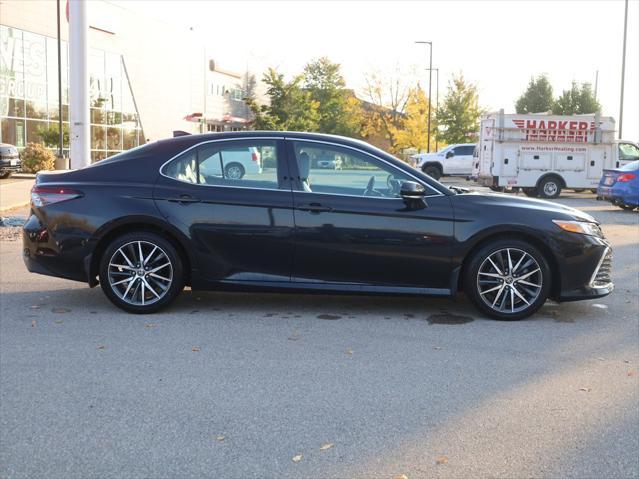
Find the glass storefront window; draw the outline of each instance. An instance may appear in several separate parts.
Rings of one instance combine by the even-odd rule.
[[[41,131],[48,126],[57,128],[59,117],[57,41],[53,38],[0,25],[0,140],[23,148],[28,141],[43,142]],[[125,75],[121,55],[96,49],[91,49],[89,53],[91,145],[91,160],[97,161],[145,142],[131,90]],[[62,80],[62,118],[68,128],[69,115],[68,94],[69,63],[68,58],[68,44],[62,41],[61,48]]]

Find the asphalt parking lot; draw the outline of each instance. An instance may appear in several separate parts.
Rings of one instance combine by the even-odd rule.
[[[547,304],[531,319],[507,324],[482,318],[462,296],[457,299],[282,294],[206,293],[186,291],[170,309],[152,316],[131,316],[113,307],[96,287],[27,273],[15,229],[0,227],[0,478],[213,477],[236,478],[349,478],[516,477],[639,478],[639,213],[622,211],[585,194],[566,194],[558,201],[585,210],[599,219],[614,249],[614,293],[603,299],[575,303]],[[18,209],[2,215],[20,217],[26,210]]]

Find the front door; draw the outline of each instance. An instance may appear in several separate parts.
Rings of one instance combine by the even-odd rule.
[[[420,209],[409,208],[399,196],[399,189],[403,181],[419,181],[391,164],[360,150],[323,142],[287,140],[289,144],[290,168],[298,180],[293,192],[295,209],[295,251],[292,281],[308,283],[347,283],[357,285],[369,285],[428,288],[440,293],[450,288],[451,262],[451,245],[453,234],[453,214],[449,198],[426,185],[430,195],[425,199],[427,206]],[[333,170],[310,168],[320,151],[328,151],[340,160],[341,170]]]
[[[189,149],[164,166],[154,191],[156,204],[164,217],[190,237],[194,246],[192,254],[197,264],[192,265],[197,272],[197,277],[205,281],[290,281],[292,258],[292,237],[294,225],[291,188],[283,154],[283,140],[263,139],[244,139],[206,142]]]

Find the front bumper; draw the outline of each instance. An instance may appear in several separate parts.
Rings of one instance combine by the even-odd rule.
[[[588,283],[584,285],[568,291],[562,291],[559,301],[574,301],[586,299],[594,299],[603,297],[611,293],[614,289],[614,284],[612,280],[612,249],[607,244],[602,252],[598,262],[592,274]]]

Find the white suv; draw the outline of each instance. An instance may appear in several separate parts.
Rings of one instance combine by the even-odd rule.
[[[454,144],[446,147],[435,153],[419,154],[411,156],[417,167],[436,180],[443,176],[471,176],[473,168],[473,154],[476,145],[472,143]]]
[[[253,147],[244,147],[246,148],[226,149],[222,152],[222,159],[218,153],[204,160],[200,165],[200,169],[203,174],[209,176],[222,176],[222,168],[224,172],[224,178],[235,180],[241,179],[247,174],[262,174],[262,167],[261,156],[257,148]]]

